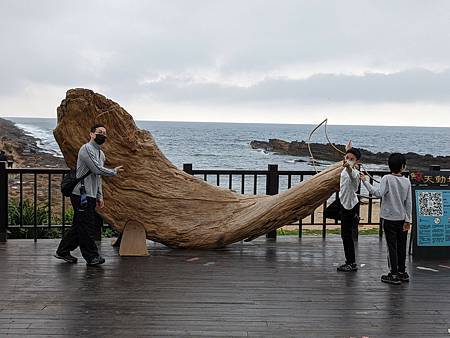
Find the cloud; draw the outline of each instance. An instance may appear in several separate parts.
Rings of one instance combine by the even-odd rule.
[[[438,103],[450,103],[450,97],[450,69],[437,73],[425,70],[418,69],[389,74],[369,73],[359,76],[352,75],[318,74],[305,79],[266,78],[249,86],[223,84],[218,80],[199,79],[192,76],[161,76],[143,82],[140,89],[140,93],[146,93],[158,100],[188,102],[228,103],[275,102],[306,103],[340,103],[344,102],[393,103],[419,102]]]
[[[426,3],[418,0],[388,1],[304,1],[300,0],[270,1],[249,0],[245,1],[193,0],[155,1],[84,0],[73,2],[50,0],[39,1],[3,0],[0,4],[0,39],[2,46],[0,69],[0,115],[13,115],[25,110],[52,111],[69,87],[93,87],[121,102],[144,102],[165,105],[167,111],[181,103],[195,105],[199,108],[219,104],[234,106],[241,105],[241,111],[249,105],[263,105],[270,102],[282,105],[318,105],[364,103],[368,105],[396,104],[413,105],[419,102],[445,107],[449,101],[450,43],[450,21],[448,17],[450,2],[441,0]],[[42,92],[39,105],[23,102],[33,97]]]

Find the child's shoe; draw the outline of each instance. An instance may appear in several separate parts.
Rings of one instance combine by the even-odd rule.
[[[342,265],[338,267],[337,266],[337,271],[344,272],[353,272],[358,270],[357,264],[356,263],[348,264],[347,263]]]
[[[400,285],[401,283],[400,278],[399,280],[398,275],[390,273],[387,274],[389,275],[382,275],[381,277],[381,281],[385,283],[396,285]]]
[[[398,279],[402,282],[409,282],[409,276],[407,272],[399,272],[398,275]]]

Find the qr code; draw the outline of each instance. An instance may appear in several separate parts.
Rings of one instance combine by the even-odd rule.
[[[419,192],[419,212],[421,216],[443,216],[443,196],[441,192]]]

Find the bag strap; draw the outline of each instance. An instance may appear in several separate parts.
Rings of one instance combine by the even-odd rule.
[[[79,179],[80,182],[81,180],[81,185],[84,186],[84,179],[91,174],[91,173],[90,169],[88,172]],[[101,150],[99,150],[99,161],[101,157]]]
[[[80,178],[79,177],[78,182],[81,182],[81,186],[85,187],[84,186],[84,179],[91,174],[90,169],[87,173]]]
[[[91,173],[90,169],[87,173],[80,178],[79,179],[80,181],[85,179],[85,178],[91,174]]]

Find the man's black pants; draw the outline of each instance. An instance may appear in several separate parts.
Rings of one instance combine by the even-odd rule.
[[[80,196],[73,195],[70,197],[74,211],[74,215],[72,227],[65,234],[61,241],[57,250],[57,254],[63,256],[68,254],[79,246],[82,256],[87,262],[91,262],[94,258],[99,256],[98,249],[95,242],[96,236],[97,238],[98,227],[96,223],[96,214],[95,210],[96,206],[96,198],[87,197],[87,206],[86,206],[80,210]]]
[[[396,274],[399,272],[405,272],[405,267],[407,244],[407,231],[403,231],[404,221],[393,221],[384,219],[383,224],[389,255],[389,266],[392,274]]]
[[[357,220],[358,211],[359,207],[359,202],[352,209],[348,210],[341,206],[341,237],[343,241],[344,251],[346,260],[346,264],[352,264],[356,262],[355,255],[355,249],[353,235],[353,230],[358,223]]]

